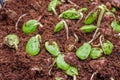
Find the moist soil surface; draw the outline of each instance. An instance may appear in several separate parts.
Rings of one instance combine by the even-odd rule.
[[[95,32],[87,34],[86,34],[79,30],[80,26],[84,25],[84,20],[86,15],[99,4],[105,4],[110,10],[113,6],[109,0],[93,0],[92,2],[89,0],[70,0],[79,6],[74,6],[74,5],[68,2],[67,4],[67,2],[58,6],[57,7],[56,9],[58,14],[70,8],[74,8],[78,9],[83,7],[87,7],[88,11],[84,12],[84,16],[82,20],[78,22],[78,20],[66,20],[67,23],[69,27],[69,38],[67,41],[66,36],[66,30],[63,30],[58,33],[53,33],[55,24],[61,20],[51,12],[48,12],[47,9],[50,0],[10,0],[5,2],[3,6],[0,10],[0,80],[55,80],[56,77],[60,77],[64,80],[72,80],[73,78],[69,76],[66,75],[63,71],[56,67],[56,65],[53,66],[51,71],[49,75],[49,71],[54,61],[54,58],[45,50],[44,43],[49,40],[50,41],[56,41],[58,44],[62,53],[65,54],[65,61],[74,66],[78,68],[79,74],[77,77],[77,80],[90,80],[92,74],[96,73],[93,78],[93,80],[120,80],[120,39],[113,34],[117,34],[111,29],[110,24],[113,19],[109,16],[104,15],[102,19],[100,32],[104,36],[106,40],[110,40],[114,45],[114,49],[111,55],[109,56],[105,56],[105,55],[101,58],[94,60],[93,60],[89,58],[86,60],[82,61],[75,56],[75,52],[77,48],[83,44],[85,42],[89,41],[92,37],[94,33]],[[28,55],[25,51],[25,48],[26,44],[30,37],[34,36],[39,33],[42,37],[41,49],[40,53],[36,56],[32,57]],[[31,19],[35,19],[40,21],[43,26],[44,27],[38,27],[37,31],[32,34],[26,34],[22,32],[22,27],[23,23]],[[18,46],[18,50],[12,49],[7,46],[3,44],[3,38],[7,35],[12,33],[17,34],[19,37],[20,42]],[[75,44],[74,44],[75,48],[71,51],[68,50],[68,45],[70,45],[74,43],[75,43],[75,39],[74,34],[78,35],[79,41]],[[15,29],[15,25],[19,17],[24,14],[26,14],[19,22],[17,26],[17,30]],[[120,9],[116,7],[117,11],[116,10],[115,14],[118,19],[120,18]],[[92,43],[96,44],[98,42],[98,38]]]

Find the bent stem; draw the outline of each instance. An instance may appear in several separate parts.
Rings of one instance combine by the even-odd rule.
[[[79,39],[76,33],[74,33],[75,41],[76,44],[79,40]]]
[[[104,7],[106,7],[104,5],[101,5],[97,7],[101,9],[101,10],[100,14],[98,18],[97,24],[97,28],[92,38],[89,42],[90,43],[92,43],[94,40],[99,30],[99,29],[102,19],[103,16],[105,11]]]
[[[56,58],[53,63],[50,65],[50,70],[49,68],[48,74],[51,75],[51,71],[52,71],[54,64],[55,66],[56,60]]]
[[[90,79],[91,80],[93,80],[94,76],[99,72],[97,71],[93,73]]]
[[[78,21],[77,23],[79,23],[83,18],[84,17],[82,12],[78,13],[82,16],[81,17]]]
[[[62,20],[64,23],[66,31],[66,35],[68,41],[69,38],[69,31],[68,26],[65,20]]]
[[[20,16],[17,21],[15,25],[15,28],[17,31],[18,27],[19,21],[25,16],[28,14],[24,14]]]

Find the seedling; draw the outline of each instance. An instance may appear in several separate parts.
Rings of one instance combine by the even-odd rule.
[[[63,21],[59,21],[61,22],[57,23],[54,29],[55,34],[56,33],[63,29],[64,29],[64,22]]]
[[[78,75],[78,71],[77,68],[70,66],[70,67],[66,72],[66,74],[73,77],[77,75]]]
[[[65,27],[66,33],[66,37],[68,41],[69,37],[69,31],[68,26],[65,20],[63,20],[58,23],[56,25],[54,29],[54,31],[55,33],[60,31],[61,30]]]
[[[85,43],[77,49],[76,54],[79,59],[83,60],[87,59],[90,53],[91,49],[91,45],[89,43]]]
[[[17,50],[18,48],[19,40],[17,35],[15,34],[10,34],[8,35],[4,38],[4,42],[3,43],[11,48],[13,48]]]
[[[61,52],[60,52],[58,44],[54,41],[50,44],[50,42],[48,41],[46,42],[45,43],[45,47],[48,52],[53,56],[57,57]]]
[[[53,11],[53,12],[56,16],[57,14],[56,10],[55,10],[58,4],[60,4],[60,1],[58,0],[51,0],[51,1],[48,6],[48,10],[49,12]]]
[[[115,19],[113,22],[112,20],[111,26],[115,32],[120,32],[120,25]]]
[[[85,25],[81,27],[80,30],[86,33],[89,33],[94,31],[97,27],[98,26],[90,25]]]
[[[36,31],[38,25],[43,26],[36,20],[30,20],[26,22],[25,22],[22,27],[22,31],[27,34],[30,34]]]
[[[36,36],[30,38],[26,45],[26,51],[29,55],[34,56],[35,56],[40,52],[40,48],[41,36],[40,35],[36,35]]]
[[[97,19],[98,14],[98,10],[95,10],[93,13],[93,11],[89,13],[86,17],[84,22],[86,23],[84,24],[88,24],[86,25],[91,24]]]
[[[92,48],[90,54],[90,58],[92,59],[96,59],[102,56],[103,50],[100,48]]]
[[[81,18],[81,14],[77,11],[74,9],[70,9],[66,11],[65,11],[62,13],[61,13],[59,17],[62,18],[73,20],[76,19],[80,19]]]
[[[60,54],[60,56],[59,54],[56,60],[57,67],[63,70],[64,71],[68,70],[70,66],[70,65],[65,62],[64,59],[64,54]]]

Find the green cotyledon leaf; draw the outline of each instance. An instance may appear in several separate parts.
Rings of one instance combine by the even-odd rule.
[[[85,25],[81,27],[80,30],[86,33],[89,33],[94,31],[97,27],[98,26],[92,25]]]
[[[30,20],[26,22],[25,22],[22,27],[22,31],[27,34],[30,34],[36,31],[37,27],[40,23],[36,20]]]
[[[96,12],[90,13],[86,16],[84,23],[85,21],[85,24],[91,24],[97,19],[98,11],[99,10],[94,11]]]
[[[112,21],[111,26],[115,32],[120,32],[120,23],[119,25],[117,21]]]
[[[113,43],[111,43],[111,42],[107,40],[108,41],[104,42],[102,47],[104,52],[104,54],[109,55],[111,54],[114,47]]]
[[[73,77],[74,75],[78,75],[78,71],[76,67],[74,67],[70,66],[68,70],[66,70],[66,74]]]
[[[64,59],[64,54],[59,54],[56,60],[57,67],[65,71],[69,69],[70,65],[65,62]]]
[[[79,19],[81,16],[79,12],[74,9],[69,9],[71,10],[67,10],[61,13],[59,17],[72,20],[75,19]]]
[[[87,59],[90,53],[91,49],[91,45],[88,43],[84,43],[83,45],[78,48],[76,52],[76,56],[80,59],[83,60]]]
[[[37,55],[40,51],[40,47],[41,37],[40,35],[36,35],[36,36],[30,38],[26,45],[26,51],[29,55],[33,56]]]
[[[56,56],[56,57],[62,52],[60,52],[58,44],[54,41],[50,44],[48,40],[46,43],[45,41],[45,48],[52,56]]]
[[[92,59],[96,59],[102,56],[103,50],[100,48],[92,48],[90,54],[90,58]]]
[[[58,0],[51,0],[51,1],[48,6],[48,11],[53,11],[53,7],[55,9],[58,4],[60,4],[60,1]]]
[[[65,22],[61,21],[57,23],[54,29],[55,34],[57,32],[58,32],[64,28],[64,23]]]

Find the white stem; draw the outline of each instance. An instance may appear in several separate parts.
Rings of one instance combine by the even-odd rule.
[[[28,14],[24,14],[20,16],[17,21],[15,25],[15,26],[16,31],[18,28],[18,24],[21,19]]]
[[[66,22],[67,21],[62,20],[64,23],[66,31],[66,33],[67,41],[69,38],[69,31],[68,26]]]
[[[75,41],[75,43],[79,41],[79,39],[76,33],[74,33]]]
[[[83,13],[82,12],[78,13],[81,15],[80,18],[77,23],[79,23],[83,18]]]
[[[93,80],[94,76],[99,72],[97,71],[93,73],[90,79],[91,80]]]
[[[76,75],[74,75],[73,78],[73,80],[77,80]]]
[[[55,9],[55,8],[52,7],[53,13],[56,15],[58,15]]]

